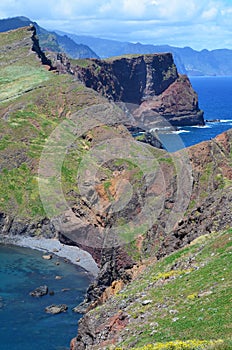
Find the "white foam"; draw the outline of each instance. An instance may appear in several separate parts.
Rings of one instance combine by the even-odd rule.
[[[205,125],[203,126],[190,126],[193,128],[197,128],[202,129],[207,128],[211,128],[213,127],[209,125]]]
[[[177,130],[179,131],[174,131],[171,133],[175,134],[188,133],[190,133],[190,131],[186,130]]]

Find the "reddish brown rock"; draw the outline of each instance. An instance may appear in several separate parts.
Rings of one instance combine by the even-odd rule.
[[[167,120],[170,124],[175,126],[194,125],[198,124],[200,125],[204,124],[202,111],[199,110],[198,103],[198,98],[196,93],[193,89],[187,76],[180,76],[159,95],[152,96],[145,101],[141,103],[140,107],[133,113],[139,123],[144,123],[147,128],[150,127],[154,128],[161,125],[167,126],[163,120]]]
[[[181,220],[177,222],[170,232],[165,232],[165,225],[169,218],[170,213],[177,200],[176,194],[175,171],[171,162],[163,162],[161,166],[165,177],[166,189],[165,203],[156,223],[152,227],[145,235],[137,237],[136,244],[141,257],[143,257],[143,253],[151,259],[159,259],[188,244],[196,238],[202,235],[218,230],[222,230],[232,225],[232,219],[231,215],[232,207],[231,178],[231,155],[230,151],[232,146],[232,130],[230,130],[207,142],[203,142],[187,149],[188,156],[191,164],[193,181],[192,183],[191,196],[188,207]],[[112,303],[110,307],[102,310],[101,317],[95,318],[95,309],[84,315],[79,324],[78,335],[74,342],[72,350],[81,349],[86,349],[88,345],[90,349],[102,349],[108,345],[115,343],[120,335],[120,329],[125,325],[128,320],[126,314],[122,324],[118,313],[119,311]],[[143,264],[139,263],[130,270],[132,277],[143,271],[144,264],[149,263],[149,258]],[[117,256],[111,254],[111,265],[115,258],[119,261],[125,261],[125,255],[118,251]],[[97,296],[101,302],[108,299],[103,296],[110,296],[111,287],[105,288],[102,294],[102,299]],[[107,276],[107,271],[113,271],[109,269],[110,264],[105,264],[100,274]],[[97,287],[100,291],[101,278],[99,278]],[[93,290],[89,292],[94,296]],[[136,298],[136,296],[131,295],[131,298]],[[180,150],[174,157],[179,155]],[[106,305],[110,305],[110,301]]]
[[[203,113],[198,106],[198,97],[196,93],[192,88],[191,84],[187,76],[182,76],[178,74],[172,55],[169,53],[160,53],[158,54],[134,55],[127,55],[120,57],[111,58],[106,60],[93,59],[77,62],[77,65],[72,66],[67,62],[67,58],[60,56],[57,67],[62,72],[67,71],[73,74],[87,86],[95,90],[112,101],[126,103],[129,109],[136,118],[136,126],[148,130],[157,126],[163,125],[165,119],[174,126],[193,125],[204,125]]]

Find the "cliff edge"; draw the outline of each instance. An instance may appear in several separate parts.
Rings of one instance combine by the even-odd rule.
[[[199,109],[197,94],[193,89],[187,76],[178,74],[172,55],[169,53],[161,53],[157,54],[135,55],[128,55],[102,60],[95,59],[87,60],[79,60],[72,64],[71,69],[72,73],[88,87],[92,88],[114,102],[124,102],[135,117],[137,125],[149,129],[159,126],[165,125],[165,120],[172,125],[176,126],[193,125],[204,125],[203,112]]]

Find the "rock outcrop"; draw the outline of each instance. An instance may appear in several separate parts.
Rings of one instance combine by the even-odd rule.
[[[147,130],[161,125],[165,125],[165,119],[172,125],[178,126],[189,125],[204,125],[203,113],[199,108],[197,95],[193,89],[187,76],[178,74],[172,55],[169,53],[161,54],[131,55],[102,60],[95,59],[77,62],[77,65],[72,66],[72,72],[88,87],[92,88],[106,97],[110,100],[117,102],[124,102],[136,118],[136,125],[143,127]]]
[[[143,123],[145,126],[154,128],[160,125],[166,125],[163,119],[174,126],[204,125],[203,112],[198,107],[198,99],[197,95],[192,88],[188,77],[184,75],[180,75],[173,83],[169,85],[167,89],[156,97],[148,98],[135,110],[133,114],[139,123]]]
[[[58,305],[53,304],[49,306],[48,305],[45,309],[45,312],[50,314],[54,315],[64,312],[66,312],[68,308],[68,306],[64,304]]]
[[[45,285],[41,286],[36,288],[36,289],[29,293],[31,296],[36,297],[41,297],[48,294],[48,287]]]

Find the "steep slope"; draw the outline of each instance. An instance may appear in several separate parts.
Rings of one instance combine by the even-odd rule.
[[[231,265],[232,243],[231,238],[232,230],[205,235],[200,237],[184,248],[157,262],[153,260],[147,261],[140,267],[140,273],[136,275],[131,283],[120,291],[115,289],[115,295],[110,297],[103,305],[89,312],[81,320],[79,324],[79,336],[71,342],[71,350],[94,349],[98,350],[111,349],[123,350],[132,349],[144,350],[195,349],[231,349],[232,345],[231,330],[231,310],[229,306],[231,302]]]
[[[1,136],[0,141],[1,145],[0,149],[1,171],[0,179],[1,185],[1,209],[4,214],[24,221],[24,231],[29,218],[38,218],[42,219],[46,216],[39,196],[37,174],[41,152],[48,136],[62,120],[77,110],[92,105],[103,102],[102,98],[93,91],[85,88],[68,75],[60,75],[42,52],[39,46],[34,27],[27,27],[0,34],[1,53],[0,58],[1,65],[0,70],[1,78],[0,111]],[[22,229],[18,224],[18,232]],[[17,232],[17,222],[14,228]]]
[[[133,281],[128,283],[122,273],[96,300],[98,287],[104,285],[104,276],[100,275],[94,287],[95,295],[90,287],[87,302],[92,302],[91,296],[95,296],[94,302],[88,306],[87,312],[79,324],[78,336],[71,342],[71,349],[107,349],[111,345],[121,349],[170,349],[195,349],[197,342],[193,342],[191,347],[186,343],[168,344],[139,348],[146,344],[177,340],[211,340],[224,339],[226,345],[218,348],[229,349],[231,345],[231,316],[226,312],[231,299],[231,230],[221,233],[224,230],[232,227],[232,166],[232,130],[220,135],[213,140],[191,147],[187,151],[181,151],[172,156],[164,153],[156,156],[165,178],[165,188],[164,205],[152,227],[145,234],[137,235],[136,240],[127,247],[127,252],[138,264],[126,272]],[[182,155],[186,162],[180,173],[176,172],[179,165],[173,163]],[[191,163],[192,189],[186,182],[190,165]],[[182,196],[178,190],[178,186],[183,190]],[[201,239],[197,240],[200,235],[207,235]],[[184,202],[189,195],[187,206]],[[182,176],[178,185],[178,175]],[[125,282],[129,285],[122,289]],[[178,250],[184,246],[184,250]],[[175,250],[179,251],[171,254]]]
[[[82,44],[78,44],[69,37],[56,34],[55,32],[51,32],[41,27],[36,23],[25,17],[21,16],[17,17],[3,19],[0,20],[0,32],[3,32],[27,26],[32,25],[36,28],[36,31],[40,41],[40,46],[43,51],[64,52],[70,57],[75,58],[97,58],[98,56],[86,45]]]
[[[91,252],[97,261],[101,262],[102,269],[96,281],[88,290],[86,301],[88,307],[100,297],[108,285],[119,279],[127,283],[131,277],[130,267],[135,263],[146,257],[154,256],[158,259],[189,243],[200,235],[231,227],[232,222],[231,213],[232,205],[231,182],[232,178],[231,167],[231,154],[232,130],[219,136],[213,141],[205,142],[175,154],[169,154],[161,150],[146,146],[146,151],[141,148],[129,149],[128,160],[136,151],[139,156],[132,160],[140,168],[138,173],[126,162],[120,162],[121,167],[115,176],[115,162],[108,163],[109,170],[102,183],[97,179],[95,184],[90,185],[90,180],[86,179],[89,194],[82,205],[74,210],[80,219],[78,227],[76,218],[66,217],[60,225],[64,235],[63,242],[72,242]],[[133,194],[128,204],[119,211],[114,210],[112,199],[115,194],[115,185],[124,181],[126,177],[133,187]],[[107,208],[107,215],[97,217],[101,224],[97,227],[91,226],[88,211],[84,213],[84,206],[91,207],[96,201],[96,192]],[[95,236],[107,238],[97,244]],[[124,138],[125,148],[129,146]],[[121,194],[122,202],[126,193],[124,188],[125,195]],[[140,158],[146,159],[144,164]],[[102,251],[102,244],[106,249]],[[86,223],[83,226],[83,218]],[[143,170],[141,174],[141,165]]]

